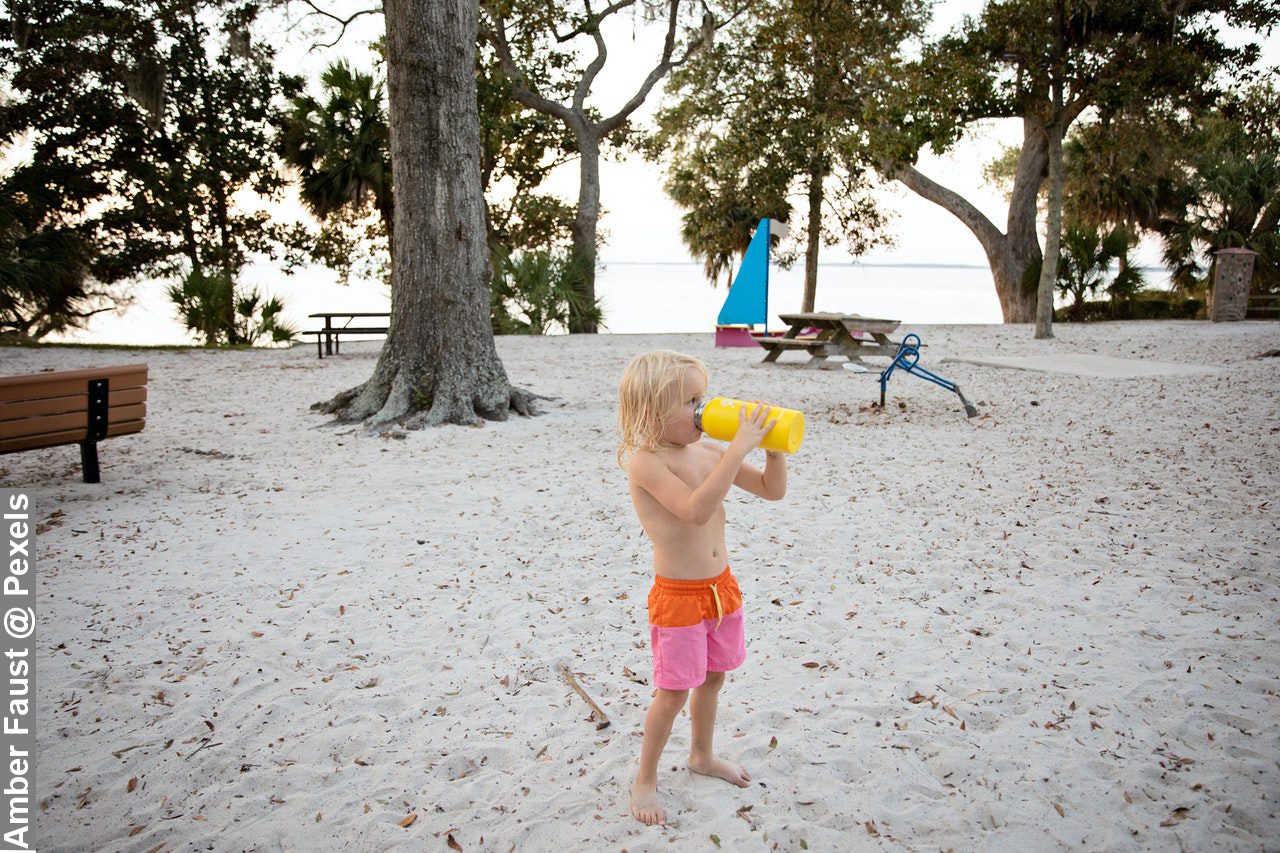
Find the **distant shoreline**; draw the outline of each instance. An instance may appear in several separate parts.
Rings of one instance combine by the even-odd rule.
[[[892,268],[942,269],[975,270],[989,270],[990,266],[983,264],[912,263],[885,263],[851,261],[837,263],[819,262],[819,268],[843,268],[847,267]],[[694,261],[672,262],[601,260],[600,263],[605,266],[687,266],[702,267],[700,263]],[[1149,266],[1140,266],[1136,268],[1143,272],[1171,274],[1171,270],[1163,267]]]

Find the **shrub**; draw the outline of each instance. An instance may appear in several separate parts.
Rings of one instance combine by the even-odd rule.
[[[257,288],[240,293],[230,275],[192,272],[179,284],[171,285],[167,292],[186,328],[205,338],[205,346],[248,344],[253,346],[261,337],[269,335],[273,343],[291,342],[299,332],[279,319],[284,306],[278,298],[272,298],[265,301]]]
[[[567,252],[539,249],[517,253],[495,252],[491,288],[491,320],[495,334],[545,334],[555,326],[567,329],[570,313],[576,310],[582,317],[600,322],[602,315],[598,302],[587,305],[578,288],[584,277],[582,263],[572,260]]]

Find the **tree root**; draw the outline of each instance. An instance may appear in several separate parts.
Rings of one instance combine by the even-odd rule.
[[[495,388],[470,389],[435,387],[429,406],[424,406],[424,395],[407,379],[409,372],[402,368],[389,378],[386,370],[376,369],[373,377],[361,385],[342,391],[329,400],[313,403],[309,410],[335,416],[325,427],[359,423],[361,432],[366,436],[379,434],[394,425],[412,430],[447,424],[481,426],[485,420],[504,422],[512,410],[521,416],[532,417],[541,414],[534,401],[557,399],[508,385],[504,395]]]

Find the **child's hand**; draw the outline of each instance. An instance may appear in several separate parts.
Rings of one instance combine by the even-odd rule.
[[[731,447],[736,446],[741,452],[744,457],[751,450],[759,446],[761,442],[768,433],[777,423],[777,419],[767,419],[772,409],[759,401],[753,401],[754,405],[748,415],[746,406],[739,408],[739,426],[734,438],[731,443]]]

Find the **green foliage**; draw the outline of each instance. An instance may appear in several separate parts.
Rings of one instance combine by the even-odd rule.
[[[536,191],[553,171],[580,153],[576,137],[561,120],[522,105],[513,98],[510,83],[490,43],[481,39],[477,55],[477,92],[480,122],[482,183],[488,204],[489,244],[492,249],[548,248],[567,244],[576,211],[574,206],[554,196]]]
[[[321,95],[298,94],[280,123],[277,145],[281,156],[297,176],[302,200],[319,223],[319,229],[297,224],[291,231],[286,260],[289,270],[314,261],[337,271],[344,284],[354,275],[390,283],[392,238],[394,230],[394,197],[385,88],[380,77],[335,62],[320,76]],[[481,126],[481,167],[489,214],[489,246],[510,249],[552,246],[565,243],[574,214],[573,207],[555,197],[534,192],[552,170],[567,161],[576,148],[572,135],[560,124],[511,100],[509,85],[490,49],[481,43],[477,76]]]
[[[1228,248],[1247,248],[1257,252],[1254,263],[1254,293],[1280,293],[1280,155],[1280,129],[1274,118],[1280,111],[1280,90],[1270,81],[1252,86],[1237,98],[1226,98],[1200,118],[1181,151],[1187,175],[1176,187],[1180,204],[1171,207],[1158,227],[1164,241],[1166,262],[1176,270],[1176,280],[1186,293],[1201,292],[1213,279],[1213,252]],[[1200,269],[1210,270],[1202,280],[1198,274]]]
[[[1184,109],[1213,102],[1225,77],[1245,72],[1260,56],[1258,43],[1228,46],[1217,30],[1206,28],[1204,21],[1215,15],[1230,26],[1261,31],[1274,25],[1280,5],[1273,0],[1240,3],[1235,0],[1206,0],[1193,4],[1172,4],[1159,0],[1115,0],[1102,4],[1091,0],[992,0],[954,32],[926,46],[919,60],[908,65],[893,88],[871,103],[878,148],[892,159],[911,162],[926,143],[939,152],[949,149],[975,120],[986,118],[1026,118],[1047,127],[1054,118],[1050,83],[1057,81],[1063,88],[1064,127],[1091,105],[1104,117],[1128,108],[1161,109],[1171,104]],[[1061,14],[1062,26],[1051,25]]]
[[[329,65],[321,75],[321,99],[303,93],[294,97],[278,125],[277,150],[298,178],[301,201],[321,224],[318,231],[299,225],[292,229],[287,263],[290,270],[312,260],[337,270],[344,284],[354,272],[390,280],[390,241],[394,228],[394,197],[386,100],[383,83],[372,74],[356,70],[343,61]]]
[[[1087,301],[1081,311],[1073,305],[1055,310],[1055,321],[1090,322],[1112,320],[1187,320],[1204,319],[1207,315],[1204,300],[1186,298],[1171,292],[1155,290],[1141,290],[1132,298],[1124,300],[1112,299],[1107,300]]]
[[[1057,269],[1057,291],[1075,298],[1070,312],[1074,320],[1083,320],[1086,300],[1105,286],[1114,301],[1123,301],[1132,297],[1142,285],[1141,274],[1128,258],[1128,251],[1133,241],[1131,234],[1120,226],[1104,233],[1096,228],[1069,221],[1064,228],[1061,245],[1062,252]],[[1120,264],[1119,270],[1108,286],[1107,277],[1111,264],[1117,260]]]
[[[290,342],[298,335],[297,330],[281,321],[283,303],[277,298],[264,300],[257,287],[246,292],[236,287],[233,279],[225,274],[192,272],[179,284],[171,285],[167,292],[187,328],[204,339],[205,346],[256,344],[265,335],[276,343]]]
[[[745,254],[758,221],[765,216],[784,221],[790,214],[786,191],[790,176],[770,163],[740,163],[744,148],[717,138],[689,152],[686,159],[671,163],[665,187],[672,200],[687,211],[682,218],[681,237],[692,254],[702,259],[705,277],[714,285],[723,273],[727,284],[731,281],[735,266]]]
[[[90,316],[128,302],[117,290],[94,281],[91,271],[94,255],[93,233],[82,225],[72,224],[55,172],[26,165],[0,178],[0,336],[28,341],[39,340],[49,334],[83,327]]]
[[[884,218],[874,203],[868,172],[871,161],[862,120],[863,106],[895,64],[900,46],[919,36],[925,20],[925,4],[916,0],[884,0],[852,6],[828,0],[770,0],[736,19],[715,42],[672,75],[668,88],[671,101],[657,116],[659,130],[645,145],[650,158],[670,155],[666,190],[684,210],[682,234],[691,252],[702,260],[707,278],[713,282],[731,270],[749,242],[753,225],[764,215],[790,222],[794,237],[834,245],[844,240],[853,256],[887,240]],[[788,196],[807,195],[801,216],[792,216]],[[807,234],[811,215],[816,216],[819,234]]]
[[[491,287],[491,317],[494,334],[545,334],[557,327],[567,330],[571,316],[585,317],[599,323],[603,315],[598,304],[586,302],[580,292],[581,279],[585,273],[583,263],[564,250],[536,249],[514,253],[496,252],[492,262],[494,272]]]
[[[1,30],[14,33],[14,41],[0,44],[0,59],[13,96],[0,118],[0,140],[30,139],[34,165],[66,178],[66,211],[94,244],[91,274],[107,283],[144,275],[177,275],[184,269],[215,269],[232,276],[254,255],[275,253],[281,232],[264,211],[241,208],[235,198],[244,190],[269,198],[282,186],[270,144],[273,100],[293,83],[273,72],[271,48],[251,36],[258,4],[244,0],[155,0],[134,4],[108,4],[86,0],[18,0],[8,5],[11,18]]]

